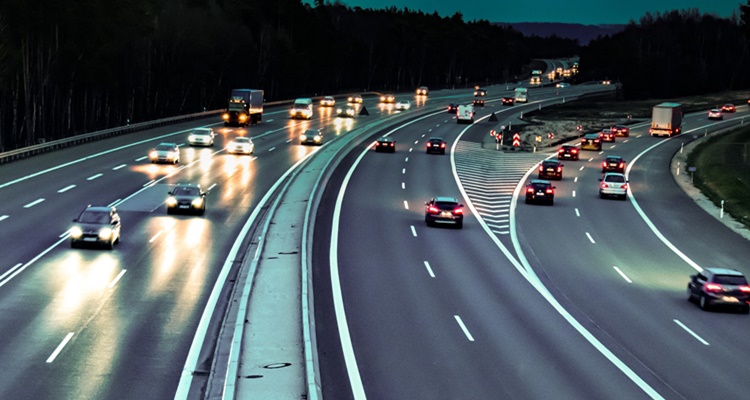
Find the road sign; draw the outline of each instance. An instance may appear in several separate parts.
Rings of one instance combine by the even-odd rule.
[[[519,147],[520,145],[520,134],[518,133],[514,133],[513,135],[513,139],[512,144],[514,147]]]

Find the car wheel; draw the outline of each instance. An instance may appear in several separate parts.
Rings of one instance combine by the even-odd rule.
[[[709,301],[707,300],[705,295],[701,295],[699,299],[699,305],[702,310],[708,310],[709,306]]]
[[[456,225],[457,229],[462,229],[463,225],[463,222],[462,221],[458,221]]]
[[[78,247],[78,243],[74,241],[71,241],[70,246],[71,244],[71,248],[76,248]]]
[[[742,309],[742,313],[746,314],[750,314],[750,306],[747,306]]]
[[[695,301],[695,297],[692,291],[688,285],[687,292],[687,300],[692,303],[693,302]]]
[[[599,194],[599,198],[602,199],[605,197],[603,193],[600,192]]]
[[[624,195],[622,195],[621,200],[626,201],[628,197],[628,195],[626,194]]]
[[[554,205],[554,199],[550,199],[548,203],[551,207],[552,206]]]

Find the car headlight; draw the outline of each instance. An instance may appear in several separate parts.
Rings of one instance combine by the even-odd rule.
[[[320,142],[322,138],[321,136],[317,136],[313,139],[317,142]]]
[[[222,118],[224,121],[228,121],[229,119],[229,115],[228,113],[224,113],[223,115],[222,113]]]
[[[203,204],[203,199],[202,197],[198,197],[198,198],[193,199],[191,203],[193,207],[197,208],[201,208]]]
[[[239,120],[243,122],[247,120],[248,116],[244,114],[240,114],[239,119]]]
[[[154,159],[158,157],[158,153],[156,151],[152,151],[149,153],[149,157],[153,159]]]
[[[196,140],[196,137],[194,135],[190,135],[188,139],[190,142],[191,140],[191,142]]]
[[[306,140],[306,136],[304,134],[300,136],[300,140],[302,141]]]
[[[98,234],[99,238],[103,240],[107,240],[111,238],[112,234],[112,229],[108,227],[105,227],[100,229]]]
[[[70,230],[70,234],[71,238],[77,239],[81,237],[83,233],[81,228],[78,226],[73,226]]]
[[[172,159],[176,157],[176,153],[174,152],[168,152],[167,154],[167,158],[168,158]]]
[[[171,196],[167,198],[166,203],[169,207],[172,207],[176,205],[177,204],[177,200],[175,197],[171,197]]]

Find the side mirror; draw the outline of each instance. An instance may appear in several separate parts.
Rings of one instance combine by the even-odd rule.
[[[459,204],[459,207],[462,208],[465,206],[463,204]]]
[[[73,219],[72,222],[78,222],[78,221],[77,217],[76,219]]]
[[[600,182],[604,180],[601,178],[597,180],[601,181]]]
[[[169,195],[173,195],[173,192],[172,191],[168,191],[167,194]]]

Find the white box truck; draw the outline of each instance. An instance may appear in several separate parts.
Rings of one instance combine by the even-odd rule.
[[[667,102],[656,105],[653,107],[652,116],[652,121],[650,131],[651,136],[665,136],[669,137],[681,133],[681,126],[683,113],[681,104],[677,103],[671,103]]]
[[[466,105],[459,105],[456,114],[457,124],[466,123],[471,125],[474,121],[475,112],[473,103]]]

